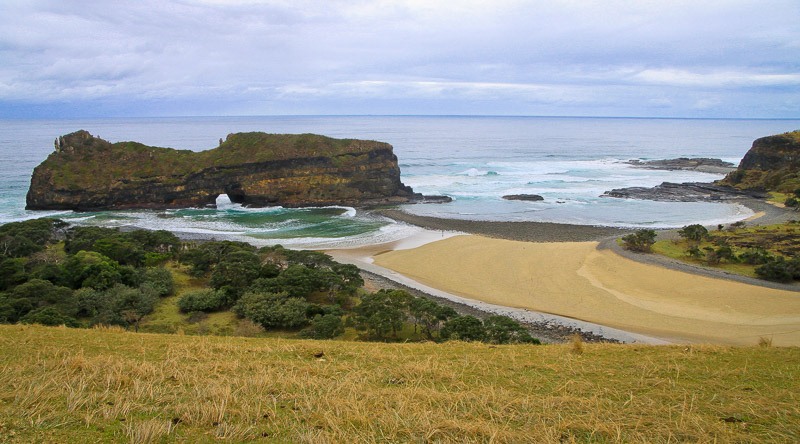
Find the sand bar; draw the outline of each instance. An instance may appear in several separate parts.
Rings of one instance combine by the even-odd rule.
[[[675,342],[695,343],[700,342],[737,345],[755,345],[761,337],[772,338],[774,344],[800,346],[800,293],[762,287],[675,271],[626,259],[609,250],[597,250],[597,242],[525,242],[466,235],[452,237],[410,249],[374,253],[374,264],[394,271],[431,287],[466,298],[497,305],[552,313]]]

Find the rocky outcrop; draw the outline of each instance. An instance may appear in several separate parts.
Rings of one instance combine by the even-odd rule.
[[[514,195],[505,195],[501,198],[507,200],[526,201],[543,201],[544,197],[534,194],[516,194]]]
[[[626,163],[638,168],[660,170],[684,170],[720,174],[726,174],[736,169],[735,165],[729,162],[714,158],[676,158],[674,159],[648,160],[647,161],[639,160],[631,160]]]
[[[712,183],[673,183],[665,182],[653,188],[631,187],[607,191],[600,197],[611,197],[663,201],[695,202],[700,201],[726,201],[751,198],[764,199],[769,197],[768,191],[792,192],[800,187],[800,131],[793,132],[757,139],[744,157],[735,171],[731,172],[722,180]],[[691,164],[696,160],[700,160],[699,165],[708,164],[715,165],[718,159],[672,159],[663,161],[640,162],[649,166],[654,165],[661,167]],[[637,167],[642,165],[633,162]]]
[[[761,138],[754,141],[749,151],[745,154],[736,171],[729,174],[720,183],[742,189],[747,189],[785,192],[789,193],[800,187],[800,130]]]
[[[749,198],[755,198],[762,199],[767,197],[766,193],[750,190],[739,190],[733,187],[716,185],[711,183],[675,183],[666,182],[654,187],[629,187],[607,191],[600,197],[609,197],[659,201],[676,202],[713,202],[728,201]]]
[[[334,139],[313,134],[281,135],[258,133],[232,133],[216,148],[199,152],[146,146],[135,142],[109,143],[82,130],[56,139],[56,150],[33,171],[26,209],[43,210],[88,210],[150,208],[154,209],[207,206],[213,206],[218,195],[227,194],[233,202],[253,206],[270,206],[279,205],[289,207],[339,205],[361,206],[374,204],[403,203],[423,199],[401,183],[399,167],[391,145],[382,142],[347,139]]]

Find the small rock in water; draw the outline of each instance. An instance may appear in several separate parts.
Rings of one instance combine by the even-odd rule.
[[[531,201],[543,201],[544,199],[542,196],[534,194],[518,194],[514,195],[506,195],[501,198],[508,200]]]

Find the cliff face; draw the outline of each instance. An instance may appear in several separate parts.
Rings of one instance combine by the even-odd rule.
[[[199,152],[146,146],[135,142],[113,143],[94,137],[84,130],[57,138],[55,151],[33,171],[26,209],[43,210],[88,210],[149,208],[156,209],[214,205],[218,194],[227,194],[233,202],[254,206],[282,205],[288,207],[336,205],[360,205],[407,202],[421,197],[400,182],[400,171],[391,145],[381,142],[346,139],[335,139],[311,134],[293,135],[279,135],[260,133],[233,133],[215,149]]]
[[[724,185],[730,185],[740,189],[791,192],[800,187],[800,130],[756,139],[751,148],[743,158],[737,170],[727,175],[720,183]]]

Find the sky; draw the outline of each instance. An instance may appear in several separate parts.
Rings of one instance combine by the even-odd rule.
[[[0,118],[49,118],[260,115],[497,115],[740,118],[800,118],[800,1],[796,0],[627,0],[396,0],[150,0],[128,1],[88,0],[0,0]]]

